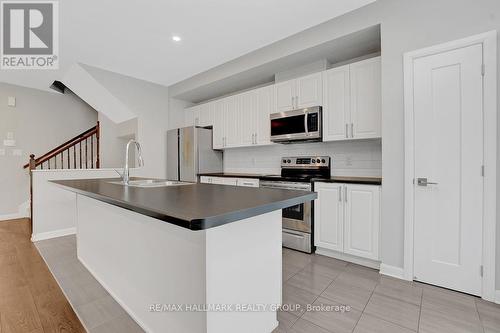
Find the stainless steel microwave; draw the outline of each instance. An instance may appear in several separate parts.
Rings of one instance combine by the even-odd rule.
[[[297,110],[275,113],[270,115],[271,137],[271,141],[275,142],[288,143],[296,141],[322,141],[322,108],[320,105],[315,107],[307,108]]]

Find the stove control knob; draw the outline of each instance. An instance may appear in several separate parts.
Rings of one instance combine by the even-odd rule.
[[[324,159],[321,160],[322,163],[326,163],[326,160]]]
[[[319,163],[321,162],[320,159],[317,159],[316,162]]]
[[[284,163],[288,162],[284,159],[283,162]]]
[[[291,163],[291,160],[289,159],[288,158],[287,163]]]

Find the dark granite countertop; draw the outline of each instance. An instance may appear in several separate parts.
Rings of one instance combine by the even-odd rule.
[[[324,178],[314,178],[310,181],[315,182],[325,182],[348,183],[358,184],[377,185],[382,185],[382,177],[362,177],[338,176],[334,176],[326,179]],[[234,173],[207,173],[203,174],[199,174],[199,176],[224,177],[247,178],[254,178],[264,180],[272,180],[277,179],[268,175],[256,174]]]
[[[315,199],[318,194],[311,192],[242,187],[208,184],[198,184],[150,188],[130,187],[109,183],[120,179],[87,179],[83,180],[58,180],[52,182],[74,192],[126,209],[192,230],[203,230],[288,207]]]
[[[361,184],[370,185],[382,185],[382,177],[358,177],[338,176],[334,176],[328,179],[320,178],[315,178],[311,180],[314,182],[322,182],[343,183]]]

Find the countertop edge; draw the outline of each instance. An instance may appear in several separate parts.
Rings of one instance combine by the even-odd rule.
[[[311,183],[319,182],[332,183],[348,183],[352,184],[375,185],[382,185],[382,177],[356,176],[351,177],[347,176],[339,176],[340,179],[336,179],[335,175],[333,177],[325,179],[326,178],[312,178]],[[266,180],[270,179],[268,175],[249,174],[229,173],[202,173],[197,176],[213,177],[234,178],[244,178],[253,179]]]
[[[285,208],[307,201],[311,201],[317,198],[317,193],[311,192],[304,192],[304,195],[276,202],[227,213],[222,215],[212,216],[200,219],[186,220],[178,217],[172,216],[156,211],[152,209],[133,204],[102,195],[62,184],[55,180],[50,180],[50,182],[67,190],[99,201],[147,216],[188,229],[194,231],[200,231],[223,225]],[[218,186],[228,186],[226,185],[215,185]]]

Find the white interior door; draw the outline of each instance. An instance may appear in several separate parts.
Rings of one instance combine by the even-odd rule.
[[[414,193],[414,279],[424,282],[477,295],[481,294],[483,187],[482,169],[483,157],[482,51],[482,45],[475,45],[416,59],[413,64],[414,96],[414,169],[415,180]]]

